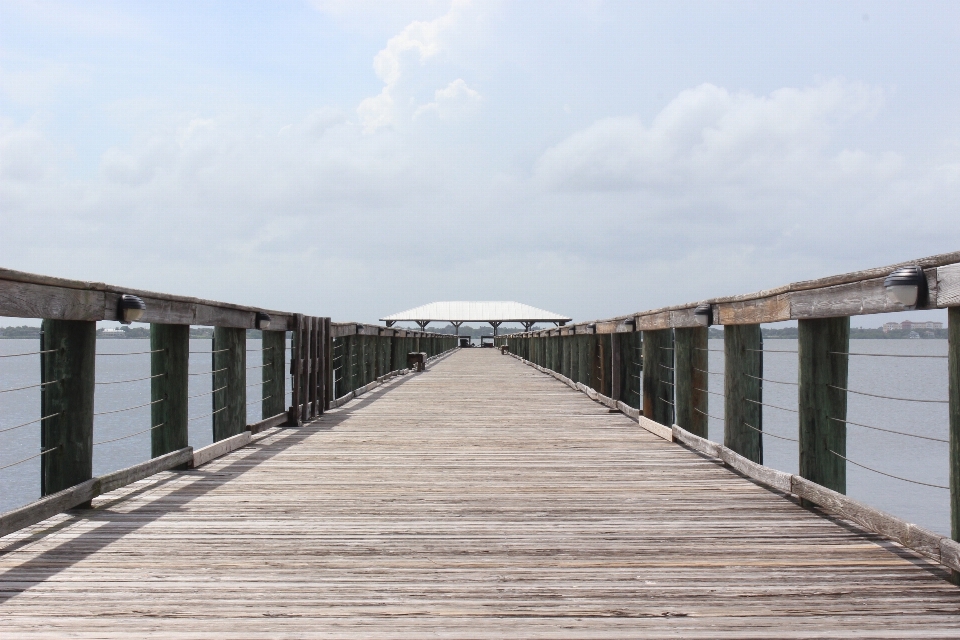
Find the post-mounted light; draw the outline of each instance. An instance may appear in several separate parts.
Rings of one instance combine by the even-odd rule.
[[[713,309],[711,304],[701,304],[695,308],[694,315],[697,323],[702,326],[707,327],[711,326],[713,322]]]
[[[267,313],[263,312],[257,312],[256,317],[255,325],[258,330],[265,331],[269,329],[271,322],[271,317]]]
[[[885,278],[884,285],[888,299],[892,302],[901,304],[907,309],[913,309],[926,306],[928,295],[927,281],[922,269],[918,266],[912,265],[897,269]]]
[[[146,306],[143,300],[137,296],[128,294],[122,294],[119,300],[117,316],[121,324],[128,324],[138,321],[143,316]]]

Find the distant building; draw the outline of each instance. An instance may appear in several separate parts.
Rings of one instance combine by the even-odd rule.
[[[884,333],[892,331],[909,331],[928,330],[935,331],[943,329],[943,323],[931,321],[923,322],[917,322],[906,320],[901,323],[891,322],[885,323],[882,328]]]

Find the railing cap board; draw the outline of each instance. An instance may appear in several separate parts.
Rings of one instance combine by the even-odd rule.
[[[163,293],[99,283],[60,278],[0,268],[0,315],[6,316],[91,321],[116,319],[117,302],[122,294],[130,294],[140,296],[148,306],[141,322],[160,322],[170,324],[214,325],[236,328],[255,328],[256,313],[262,311],[271,315],[271,327],[275,330],[290,330],[293,326],[293,314],[289,312]]]
[[[586,332],[576,328],[595,323],[597,333],[612,333],[700,326],[694,316],[694,309],[701,304],[714,304],[714,324],[753,324],[798,319],[848,316],[903,311],[903,306],[888,301],[883,286],[883,279],[893,271],[904,266],[917,265],[924,269],[928,284],[929,296],[928,308],[941,308],[960,305],[960,252],[951,252],[890,265],[816,279],[797,282],[758,292],[715,298],[572,325],[569,332],[560,331],[560,336]],[[530,332],[515,337],[532,337]],[[634,326],[627,324],[632,318]]]

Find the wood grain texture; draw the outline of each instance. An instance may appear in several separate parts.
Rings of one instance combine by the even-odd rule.
[[[221,327],[215,327],[212,345],[212,389],[217,390],[212,395],[213,427],[213,438],[215,442],[243,433],[246,426],[246,334],[244,329]]]
[[[949,405],[949,434],[951,527],[953,540],[960,540],[960,307],[951,307],[948,312],[948,383]]]
[[[724,446],[757,463],[763,464],[762,409],[762,404],[763,348],[761,329],[759,325],[735,325],[724,328]]]
[[[846,461],[838,456],[847,456],[846,439],[847,392],[839,390],[848,388],[848,375],[850,318],[801,319],[798,323],[798,376],[799,470],[801,476],[840,493],[846,493]]]
[[[58,320],[43,320],[41,337],[41,351],[52,351],[41,355],[41,381],[54,383],[44,387],[41,394],[40,417],[47,417],[41,423],[41,451],[51,451],[41,457],[41,495],[50,495],[92,478],[96,343],[96,323],[88,321]]]
[[[188,446],[189,331],[190,327],[186,325],[160,324],[150,324],[151,375],[156,377],[151,379],[151,401],[156,403],[151,406],[151,426],[157,427],[151,431],[151,457],[161,456]]]
[[[935,563],[853,525],[822,517],[700,455],[650,435],[630,421],[518,361],[490,350],[462,349],[422,373],[403,377],[299,429],[278,429],[254,443],[187,473],[164,473],[95,500],[93,511],[58,516],[0,541],[0,624],[4,638],[68,636],[79,638],[312,638],[431,637],[665,638],[956,637],[960,632],[960,593]]]
[[[704,327],[674,329],[675,367],[674,375],[676,404],[675,411],[677,424],[690,432],[703,437],[708,435],[709,394],[705,392],[709,385],[708,374],[703,372],[708,371],[708,329]]]
[[[947,265],[949,266],[940,267],[936,270],[937,274],[937,283],[938,287],[936,301],[936,307],[945,307],[960,306],[960,264]]]

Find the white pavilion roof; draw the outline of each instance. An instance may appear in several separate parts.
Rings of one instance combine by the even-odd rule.
[[[381,318],[383,322],[412,321],[489,322],[570,322],[571,318],[521,303],[509,301],[475,302],[464,301],[435,302]]]

